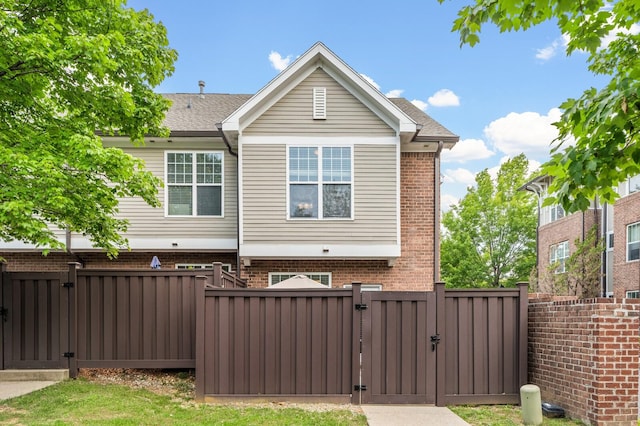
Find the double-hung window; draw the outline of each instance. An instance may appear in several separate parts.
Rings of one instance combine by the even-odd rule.
[[[560,243],[550,246],[550,265],[557,265],[557,268],[555,269],[555,273],[562,273],[566,272],[566,262],[569,257],[569,245],[568,240]]]
[[[627,230],[627,261],[640,260],[640,221],[634,224],[628,225]]]
[[[310,218],[323,219],[352,218],[352,147],[329,146],[321,147],[297,147],[291,146],[288,152],[289,206],[289,218]]]
[[[168,216],[222,216],[223,196],[223,152],[197,151],[199,152],[166,152],[166,212]]]

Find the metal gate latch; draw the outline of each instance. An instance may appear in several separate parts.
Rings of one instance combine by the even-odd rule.
[[[438,345],[440,341],[440,337],[439,334],[435,334],[437,335],[432,335],[430,338],[432,347],[432,351],[435,351],[437,343]]]

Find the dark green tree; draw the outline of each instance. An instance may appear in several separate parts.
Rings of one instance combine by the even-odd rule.
[[[640,173],[640,146],[639,142],[640,114],[640,34],[633,34],[632,27],[640,22],[640,8],[635,0],[621,0],[610,2],[603,0],[574,1],[570,0],[475,0],[460,9],[458,16],[453,25],[453,30],[459,32],[461,44],[475,45],[480,39],[479,35],[484,24],[492,23],[502,32],[524,30],[547,21],[555,22],[561,34],[568,37],[567,55],[579,51],[588,53],[588,67],[594,74],[608,76],[610,81],[601,89],[587,88],[579,98],[566,100],[560,107],[564,112],[558,124],[559,136],[553,149],[551,160],[544,165],[542,172],[554,178],[549,193],[554,195],[545,201],[547,205],[561,203],[568,212],[584,210],[595,197],[610,203],[617,197],[615,186],[629,177]],[[602,41],[612,35],[615,40],[607,44]],[[574,139],[574,146],[562,142]]]
[[[442,277],[449,287],[489,287],[512,286],[519,281],[527,281],[531,270],[535,265],[535,235],[537,222],[536,201],[530,193],[518,190],[527,180],[528,161],[524,155],[520,155],[502,164],[494,180],[486,169],[476,175],[476,186],[469,188],[467,193],[457,205],[443,215],[442,221],[444,229],[441,246],[441,269]]]
[[[169,47],[165,28],[147,11],[135,11],[120,0],[2,0],[0,7],[0,240],[18,240],[37,245],[45,250],[65,247],[53,235],[51,227],[82,233],[113,256],[128,243],[122,236],[128,222],[116,218],[119,198],[138,196],[154,207],[158,205],[157,188],[161,182],[144,169],[143,163],[119,149],[104,147],[96,133],[128,135],[134,142],[140,142],[145,134],[167,134],[161,123],[169,103],[152,89],[172,72],[177,53]]]

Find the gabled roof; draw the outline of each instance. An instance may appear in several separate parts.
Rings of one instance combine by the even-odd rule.
[[[418,127],[416,122],[333,53],[323,44],[318,42],[273,79],[240,108],[234,112],[221,123],[224,132],[237,132],[249,125],[263,113],[318,68],[321,68],[370,109],[391,127],[401,134],[414,134]]]
[[[173,103],[166,114],[164,123],[174,134],[205,133],[220,134],[217,124],[222,123],[224,132],[234,132],[249,124],[307,76],[320,67],[328,73],[402,135],[405,142],[413,141],[424,142],[443,141],[451,146],[460,138],[404,98],[388,98],[369,83],[321,43],[317,43],[265,86],[257,94],[182,93],[162,94]]]

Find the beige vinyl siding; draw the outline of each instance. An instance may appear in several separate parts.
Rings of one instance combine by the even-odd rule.
[[[244,130],[242,135],[258,135],[262,136],[285,135],[305,135],[314,134],[320,136],[395,136],[395,131],[324,71],[318,68],[307,78],[277,102]],[[326,87],[326,119],[320,120],[313,120],[313,87]]]
[[[321,220],[287,219],[286,145],[243,145],[243,170],[244,244],[318,243],[355,244],[363,243],[372,244],[397,244],[397,204],[396,147],[392,145],[354,145],[354,220]]]
[[[166,151],[220,151],[224,153],[224,173],[223,177],[224,189],[224,217],[165,217],[164,198],[165,187],[159,189],[158,197],[163,206],[156,208],[149,207],[141,198],[131,198],[120,200],[120,216],[128,218],[130,222],[127,238],[150,238],[154,237],[163,238],[177,237],[182,238],[236,238],[237,214],[237,184],[236,159],[227,152],[222,143],[209,145],[205,149],[201,144],[196,147],[180,144],[175,144]],[[128,148],[124,150],[144,160],[149,171],[164,180],[165,165],[165,149],[146,147],[142,148]]]

